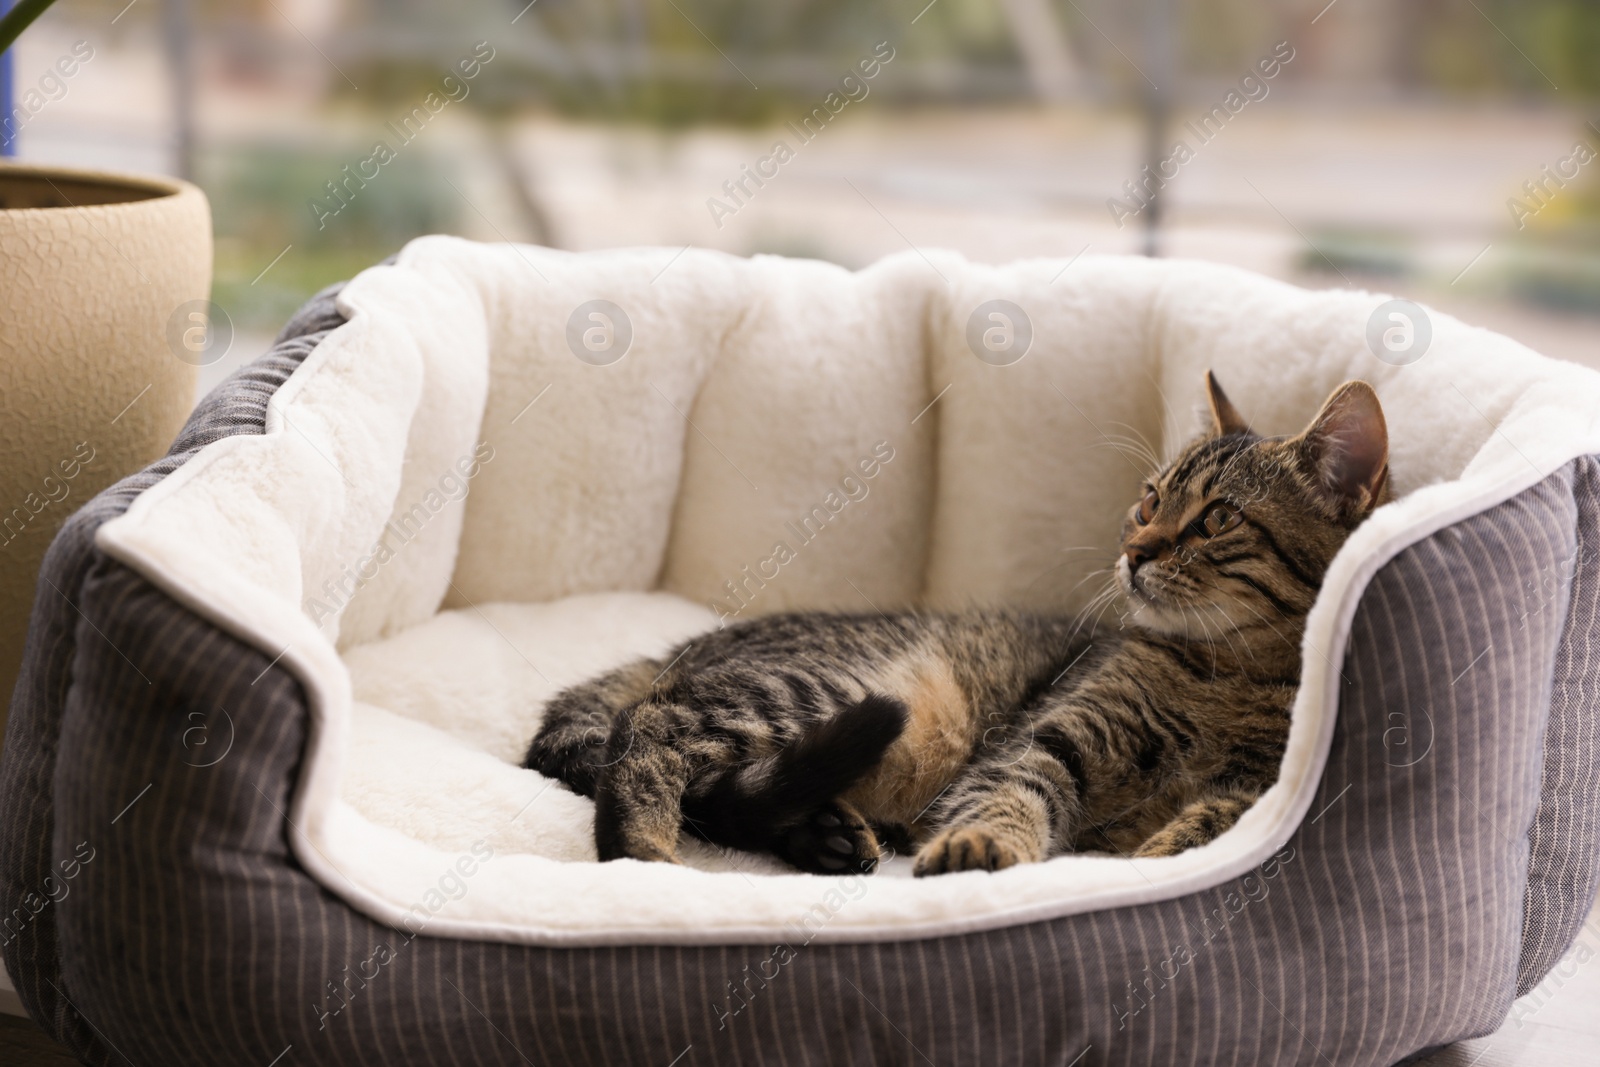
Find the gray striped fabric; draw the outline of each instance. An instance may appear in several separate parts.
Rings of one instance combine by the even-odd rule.
[[[1593,900],[1600,891],[1600,710],[1600,641],[1584,638],[1600,633],[1600,477],[1593,463],[1584,463],[1576,469],[1577,543],[1573,555],[1551,572],[1525,575],[1521,592],[1522,610],[1535,612],[1552,608],[1556,590],[1570,582],[1571,609],[1566,624],[1567,634],[1555,663],[1549,720],[1544,741],[1541,801],[1531,833],[1529,882],[1524,901],[1523,947],[1519,972],[1518,996],[1531,992],[1558,961],[1576,937],[1585,917],[1571,907],[1572,901]]]
[[[408,936],[360,916],[308,876],[291,855],[286,818],[310,723],[300,686],[270,657],[207,625],[125,567],[92,552],[92,530],[206,441],[229,432],[259,432],[265,398],[336,318],[325,297],[290,330],[310,332],[210,398],[169,460],[101,496],[67,526],[47,560],[44,586],[0,770],[0,901],[30,915],[3,946],[23,998],[40,1022],[90,1064],[280,1064],[1131,1064],[1390,1064],[1423,1049],[1496,1029],[1520,983],[1536,982],[1576,932],[1596,884],[1598,810],[1592,626],[1600,580],[1592,551],[1600,477],[1594,460],[1580,460],[1517,497],[1407,549],[1377,574],[1354,619],[1333,750],[1308,818],[1274,861],[1219,888],[1164,902],[955,937],[881,944],[551,949]],[[222,707],[233,726],[229,754],[208,767],[187,733]],[[51,892],[60,897],[32,915],[26,897]],[[1534,595],[1529,576],[1563,575]]]

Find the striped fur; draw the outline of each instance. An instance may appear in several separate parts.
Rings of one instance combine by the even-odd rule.
[[[525,763],[596,799],[596,841],[600,857],[675,862],[680,828],[723,846],[772,851],[803,870],[831,873],[873,869],[886,839],[915,846],[917,875],[1002,868],[1074,850],[1169,856],[1223,834],[1277,777],[1298,682],[1303,625],[1329,563],[1349,533],[1387,494],[1387,437],[1376,396],[1364,382],[1342,385],[1304,433],[1290,440],[1254,435],[1208,375],[1214,428],[1148,481],[1127,517],[1108,602],[1121,595],[1124,625],[1110,635],[1083,627],[1081,619],[1001,611],[895,615],[787,614],[749,621],[697,638],[657,661],[640,661],[556,697]]]

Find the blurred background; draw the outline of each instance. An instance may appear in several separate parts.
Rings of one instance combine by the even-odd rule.
[[[581,249],[647,244],[804,255],[855,267],[908,247],[950,246],[979,261],[1117,251],[1215,259],[1316,287],[1348,285],[1397,292],[1509,334],[1550,355],[1600,364],[1600,4],[1574,0],[583,0],[154,0],[62,0],[12,51],[13,99],[0,141],[23,161],[167,172],[193,178],[211,196],[217,239],[215,296],[239,333],[227,360],[205,370],[204,387],[253,356],[307,295],[392,253],[410,237],[439,231]]]

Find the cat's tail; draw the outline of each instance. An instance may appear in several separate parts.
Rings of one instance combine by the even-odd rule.
[[[841,795],[874,770],[907,726],[909,710],[902,700],[883,694],[871,694],[807,729],[772,755],[735,767],[718,779],[689,811],[691,829],[699,820],[712,824],[700,827],[713,840],[736,847],[763,848],[775,829],[793,825]]]

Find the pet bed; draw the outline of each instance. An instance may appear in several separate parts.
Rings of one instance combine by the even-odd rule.
[[[981,266],[947,253],[905,253],[855,273],[817,262],[654,249],[579,254],[430,237],[307,304],[266,355],[206,398],[167,458],[102,494],[69,521],[47,558],[0,771],[5,958],[33,1017],[89,1063],[289,1063],[1389,1063],[1493,1028],[1572,942],[1600,880],[1600,719],[1595,715],[1600,376],[1417,308],[1414,362],[1383,348],[1384,297],[1302,290],[1218,266],[1112,257]],[[1358,529],[1336,559],[1306,629],[1303,681],[1280,781],[1227,835],[1176,858],[1073,856],[1007,870],[913,879],[902,857],[868,878],[802,876],[762,857],[690,847],[686,866],[594,862],[589,802],[517,765],[546,699],[565,685],[728,621],[788,607],[878,610],[997,602],[1072,611],[1089,600],[1141,473],[1137,442],[1167,455],[1199,428],[1200,376],[1210,367],[1263,433],[1296,431],[1340,380],[1373,381],[1388,412],[1395,500]]]

